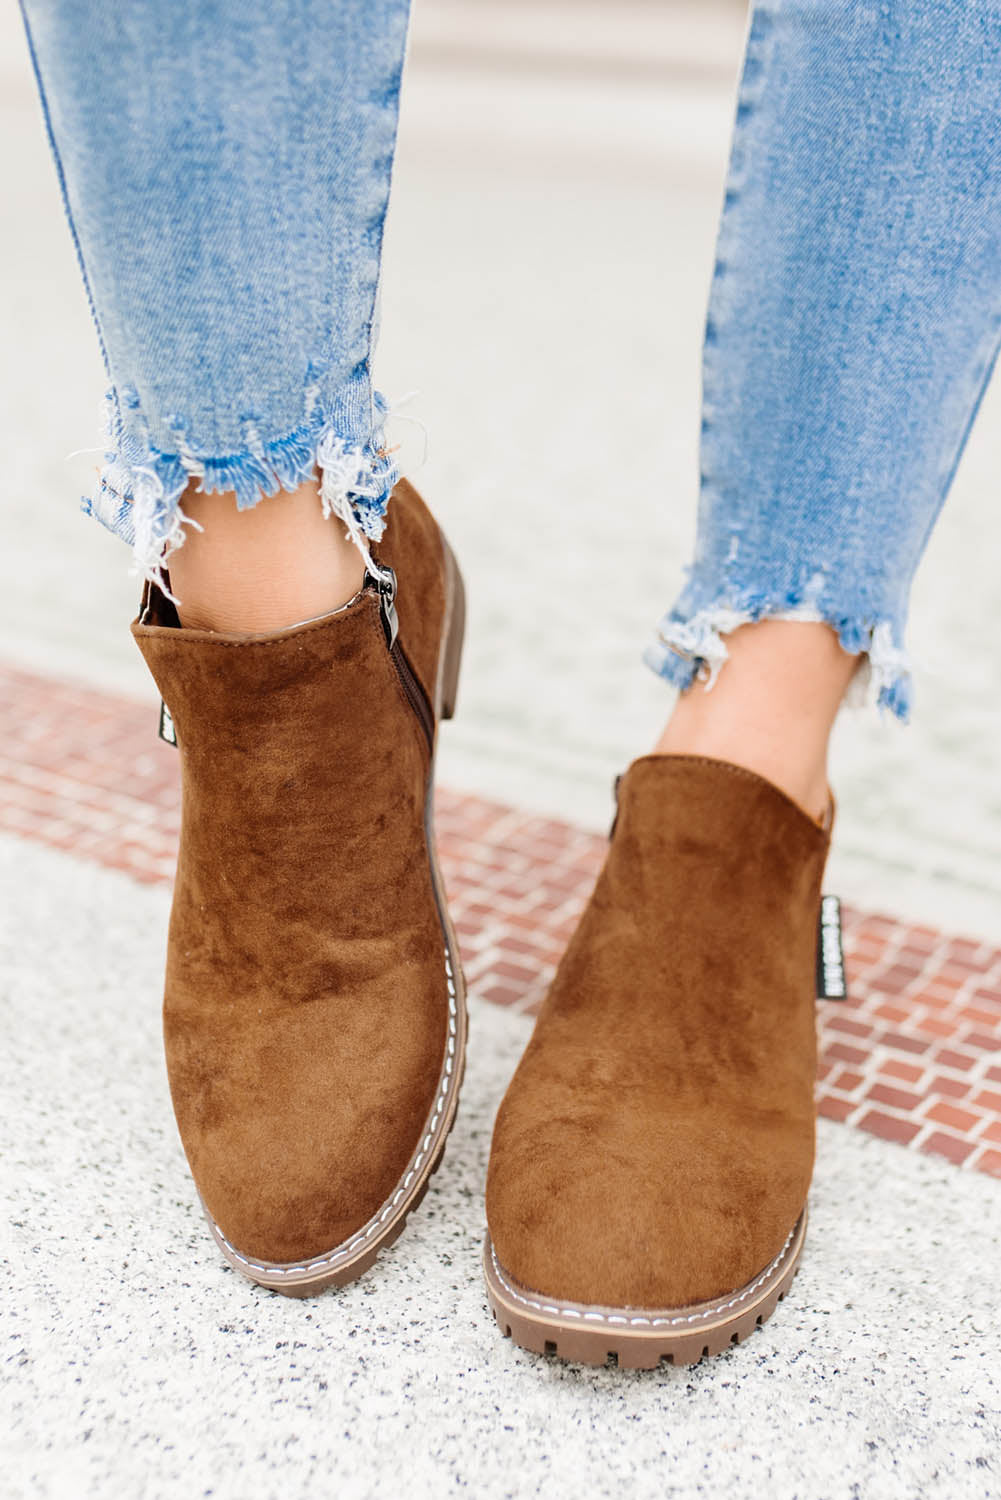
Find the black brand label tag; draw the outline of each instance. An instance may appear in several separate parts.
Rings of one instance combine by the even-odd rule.
[[[177,747],[177,738],[173,720],[165,702],[161,700],[159,727],[159,737],[168,744]]]
[[[835,895],[822,896],[818,933],[816,971],[816,984],[817,998],[821,1000],[844,1000],[847,996],[847,989],[843,948],[840,899]]]

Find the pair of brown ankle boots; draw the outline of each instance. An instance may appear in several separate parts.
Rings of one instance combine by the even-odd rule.
[[[438,1165],[456,1110],[466,1044],[465,987],[435,855],[430,813],[436,725],[453,711],[464,621],[461,575],[435,522],[411,486],[400,483],[366,588],[337,613],[267,637],[235,637],[181,628],[170,600],[150,586],[133,632],[168,707],[183,761],[183,826],[169,938],[164,1017],[167,1063],[178,1126],[212,1233],[228,1263],[259,1284],[299,1297],[357,1278],[399,1234]],[[497,1321],[520,1345],[577,1360],[637,1367],[690,1362],[738,1341],[768,1316],[792,1279],[802,1248],[814,1149],[814,944],[828,833],[771,783],[723,761],[677,756],[638,759],[622,777],[610,853],[497,1117],[487,1182],[486,1288]]]

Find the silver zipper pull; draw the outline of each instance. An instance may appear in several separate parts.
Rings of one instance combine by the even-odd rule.
[[[381,614],[388,647],[392,649],[397,637],[399,625],[396,607],[397,581],[395,571],[391,568],[387,568],[377,574],[371,571],[368,576],[372,584],[379,593]]]
[[[177,747],[177,736],[173,720],[165,701],[161,699],[158,735],[160,739],[173,747]]]

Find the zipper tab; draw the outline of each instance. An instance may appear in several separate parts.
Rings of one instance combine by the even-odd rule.
[[[397,579],[394,569],[380,566],[379,571],[371,570],[366,577],[379,596],[381,617],[389,654],[404,692],[420,723],[430,749],[434,747],[434,714],[423,688],[412,667],[398,638],[399,621],[396,607]]]
[[[395,571],[391,568],[387,568],[379,573],[370,572],[368,576],[379,595],[382,621],[388,647],[391,651],[397,639],[399,625],[396,607],[397,581]]]
[[[161,699],[158,737],[172,747],[177,747],[178,742],[174,722],[165,701]]]

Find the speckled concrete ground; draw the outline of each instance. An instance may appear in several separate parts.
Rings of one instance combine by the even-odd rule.
[[[834,1125],[823,1127],[809,1250],[789,1300],[746,1346],[691,1370],[638,1375],[561,1366],[520,1352],[500,1338],[486,1310],[478,1262],[483,1227],[482,1188],[492,1114],[529,1029],[525,1019],[474,1001],[470,1064],[459,1122],[435,1184],[404,1237],[359,1284],[311,1302],[290,1302],[245,1284],[217,1258],[195,1206],[171,1120],[160,1054],[158,1000],[168,894],[35,845],[0,839],[0,887],[8,920],[0,960],[3,1220],[11,1224],[3,1299],[2,1490],[18,1500],[296,1500],[319,1496],[520,1496],[771,1497],[775,1500],[994,1500],[1001,1491],[1001,1372],[997,1351],[997,1268],[1001,1260],[1001,1198],[996,1183]]]
[[[430,428],[428,462],[414,428],[397,423],[406,461],[447,524],[468,575],[471,611],[462,711],[442,755],[442,780],[599,828],[608,825],[611,777],[650,742],[670,697],[638,660],[648,632],[679,584],[694,525],[700,337],[742,30],[740,5],[549,0],[418,0],[385,262],[381,383],[393,398],[419,388],[408,410]],[[75,514],[76,497],[91,486],[97,454],[64,455],[100,443],[96,413],[104,378],[37,113],[15,7],[0,14],[0,120],[16,147],[0,160],[0,185],[10,230],[0,241],[0,311],[8,353],[0,383],[3,651],[30,666],[152,696],[125,626],[136,601],[124,551]],[[1001,932],[1001,655],[997,648],[1001,386],[994,384],[915,591],[911,643],[918,662],[916,721],[907,733],[872,716],[845,719],[835,762],[841,807],[831,881],[855,902],[996,940]]]

